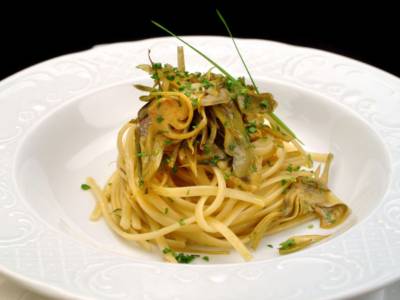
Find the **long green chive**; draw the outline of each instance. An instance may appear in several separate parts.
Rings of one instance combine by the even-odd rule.
[[[236,82],[237,80],[232,76],[224,69],[215,62],[210,58],[200,51],[178,36],[157,22],[153,20],[151,22],[156,26],[158,27],[172,36],[176,38],[183,43],[189,47],[194,51],[196,52],[208,61],[218,69],[226,76],[230,79]]]
[[[255,89],[257,93],[258,95],[259,93],[259,92],[254,80],[243,58],[235,41],[228,25],[221,13],[220,13],[218,9],[216,9],[216,12],[220,19],[224,25],[228,33],[231,38],[239,56],[244,66]]]
[[[303,144],[303,142],[297,138],[297,137],[291,129],[281,120],[272,112],[269,113],[272,119],[281,127],[296,139],[301,143]]]
[[[257,94],[259,94],[259,91],[251,74],[245,62],[235,41],[227,23],[217,8],[216,12],[219,17],[224,25],[227,31],[233,42],[239,56],[244,66]],[[272,112],[270,112],[270,115],[273,120],[281,127],[287,131],[290,135],[296,139],[301,143],[302,143],[297,137],[292,130],[289,129],[287,125],[284,124],[282,120],[281,120]]]
[[[194,47],[184,40],[157,22],[153,20],[151,22],[158,27],[172,36],[176,38],[183,43],[196,52],[208,61],[224,74],[229,79],[235,83],[240,82],[237,80],[224,69],[214,61],[199,50]],[[245,63],[235,42],[227,24],[217,9],[217,13],[220,17],[228,31],[234,43],[238,53],[243,63],[250,78],[257,93],[259,94],[258,89]],[[287,131],[290,135],[296,139],[301,143],[302,143],[292,131],[272,112],[270,112],[272,119],[281,127]]]

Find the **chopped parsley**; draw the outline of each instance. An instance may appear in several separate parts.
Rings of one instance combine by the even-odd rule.
[[[145,156],[145,152],[138,152],[137,155],[139,157],[144,157]]]
[[[232,90],[234,86],[234,81],[232,79],[228,78],[226,81],[226,86],[229,91],[233,91]]]
[[[260,103],[260,107],[264,109],[269,109],[269,102],[266,100],[262,100]]]
[[[313,226],[315,225],[311,224],[306,227],[309,229],[311,229],[315,227]]]
[[[179,253],[175,255],[175,258],[179,264],[180,263],[187,264],[192,262],[195,258],[199,257],[199,255],[195,255],[180,253]]]
[[[268,244],[267,247],[272,248],[273,248],[273,245],[272,244]]]
[[[153,63],[152,68],[155,69],[161,69],[162,68],[162,64],[160,63]]]
[[[221,160],[218,155],[213,156],[210,160],[210,163],[215,166],[217,166],[218,161]]]
[[[201,258],[205,261],[209,262],[209,257],[208,256],[204,256]]]
[[[175,76],[171,75],[167,75],[166,77],[169,81],[173,81],[175,78]]]
[[[84,190],[88,190],[92,188],[87,184],[81,184],[81,189]]]
[[[183,218],[179,220],[178,223],[182,226],[184,226],[186,224],[184,219]]]
[[[178,90],[181,91],[185,90],[185,86],[181,85],[182,86],[179,86]]]
[[[246,130],[248,134],[255,133],[257,130],[256,123],[254,122],[250,122],[248,126],[246,126]]]
[[[284,242],[280,243],[280,245],[279,249],[282,250],[287,250],[295,246],[295,241],[292,237],[291,239],[289,239]]]
[[[284,179],[281,180],[281,185],[283,186],[288,183],[288,180]]]
[[[244,99],[244,107],[246,110],[250,107],[251,101],[251,99],[247,94]]]
[[[175,253],[174,252],[171,248],[167,247],[165,248],[164,248],[162,252],[165,254],[171,253]]]
[[[207,79],[203,79],[205,80],[202,80],[202,83],[205,89],[206,88],[207,89],[213,86],[212,82],[211,84]]]
[[[191,102],[193,107],[196,108],[199,104],[199,99],[197,98],[191,98]]]
[[[172,141],[168,139],[164,141],[164,144],[167,145],[171,145],[172,143]]]
[[[155,80],[159,80],[159,77],[157,73],[155,73],[151,75],[151,78]]]
[[[181,253],[177,253],[173,250],[171,248],[167,247],[168,248],[164,248],[162,252],[165,254],[171,254],[176,259],[178,263],[186,264],[190,263],[195,259],[201,256],[197,255],[187,254]]]
[[[326,218],[329,223],[333,224],[337,221],[333,218],[331,211],[327,211],[326,213],[325,211],[325,216]]]
[[[164,210],[164,214],[167,215],[169,211],[169,209],[167,206]]]
[[[300,170],[300,166],[293,166],[291,163],[287,168],[286,170],[290,173],[292,172],[296,172]]]
[[[160,115],[158,115],[156,119],[156,120],[158,123],[162,123],[164,120],[164,118]]]

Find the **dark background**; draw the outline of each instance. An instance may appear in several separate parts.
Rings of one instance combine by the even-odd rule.
[[[351,7],[348,3],[342,5],[337,2],[320,1],[316,3],[287,1],[274,2],[260,1],[264,6],[251,1],[179,1],[165,0],[162,5],[152,1],[140,2],[100,1],[94,3],[90,6],[83,7],[82,3],[59,2],[41,7],[36,3],[29,6],[21,3],[12,8],[2,9],[0,17],[0,80],[31,65],[56,56],[87,49],[97,44],[134,40],[165,35],[150,23],[150,19],[154,19],[167,26],[180,35],[225,35],[225,31],[215,14],[216,6],[222,11],[235,36],[268,39],[299,45],[323,49],[357,59],[383,69],[400,77],[399,15],[398,10],[382,2]]]

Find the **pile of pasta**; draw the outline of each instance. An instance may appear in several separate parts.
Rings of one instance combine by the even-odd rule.
[[[252,256],[250,249],[256,249],[264,237],[318,218],[322,228],[331,228],[343,222],[349,213],[349,209],[328,187],[329,171],[333,156],[329,153],[307,153],[290,131],[278,121],[274,114],[277,103],[270,93],[257,93],[253,85],[245,85],[244,78],[233,81],[222,74],[186,72],[181,54],[177,68],[167,64],[154,63],[138,66],[150,74],[154,81],[153,86],[136,85],[147,94],[140,98],[146,103],[139,112],[137,118],[126,123],[119,132],[117,140],[118,156],[116,169],[104,186],[100,187],[93,178],[88,178],[87,182],[95,196],[96,206],[91,216],[92,220],[104,219],[112,230],[123,239],[134,241],[148,251],[157,246],[166,261],[176,262],[177,251],[192,253],[225,254],[234,249],[246,260],[250,260]],[[294,236],[280,246],[279,252],[284,254],[299,250],[326,237],[318,235]]]

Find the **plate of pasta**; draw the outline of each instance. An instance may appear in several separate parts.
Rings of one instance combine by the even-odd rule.
[[[400,251],[399,242],[399,157],[400,125],[397,116],[400,79],[367,65],[331,53],[262,40],[233,39],[221,37],[181,37],[176,36],[100,46],[83,52],[56,58],[25,70],[1,82],[0,89],[0,213],[0,271],[47,295],[85,299],[203,299],[235,299],[242,297],[260,299],[332,299],[359,295],[399,279]]]

